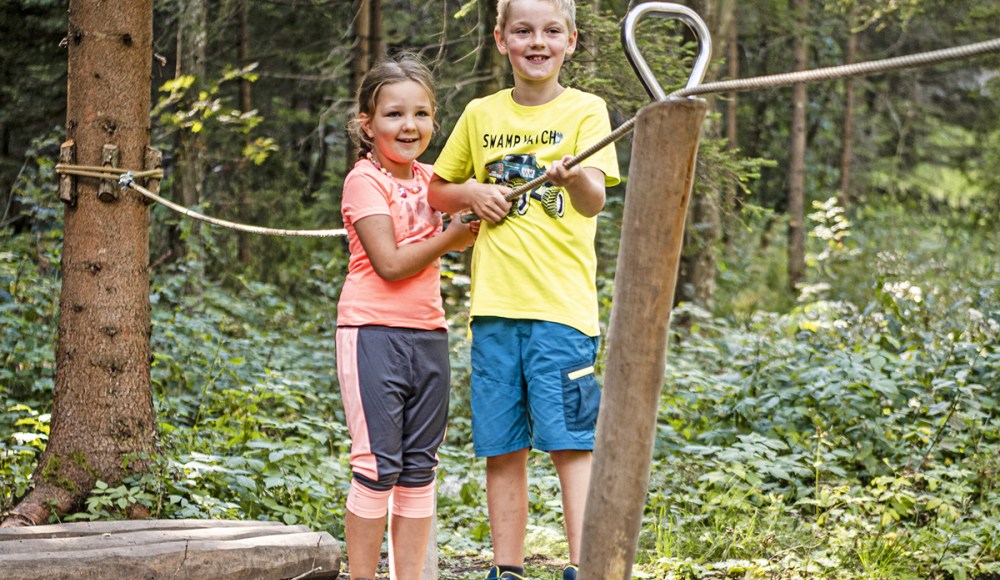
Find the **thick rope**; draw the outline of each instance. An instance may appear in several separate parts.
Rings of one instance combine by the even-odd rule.
[[[308,230],[297,230],[277,229],[246,225],[210,217],[200,214],[182,206],[173,203],[155,194],[136,183],[132,176],[127,173],[121,176],[119,182],[123,189],[132,188],[147,198],[160,203],[185,216],[211,224],[236,230],[255,234],[276,236],[297,237],[310,237],[319,238],[343,236],[347,235],[346,229]]]
[[[737,92],[853,77],[926,66],[1000,52],[1000,38],[979,43],[881,60],[766,76],[715,82],[675,91],[667,95],[674,98],[725,92]],[[131,187],[146,197],[158,202],[186,216],[215,225],[252,233],[281,236],[322,237],[342,236],[347,234],[345,229],[323,230],[284,230],[251,226],[208,217],[168,201],[137,185],[132,177],[162,178],[162,170],[126,172],[118,168],[60,164],[56,166],[57,173],[109,179],[109,174],[119,175],[122,188]],[[567,160],[564,166],[570,169],[634,129],[634,116],[586,150]],[[515,188],[504,197],[510,202],[546,182],[547,178],[544,174]],[[466,214],[461,220],[466,223],[479,219],[475,214]]]
[[[766,76],[715,82],[675,91],[669,94],[668,98],[737,91],[744,91],[860,76],[932,65],[992,53],[1000,52],[1000,38],[979,43],[881,60]],[[564,167],[571,168],[605,147],[619,139],[634,128],[635,120],[634,116],[586,150],[567,160]],[[547,178],[544,174],[515,188],[503,197],[510,202],[546,182]],[[479,218],[474,214],[468,214],[462,217],[463,222],[472,221]]]
[[[185,216],[208,223],[219,226],[255,234],[278,236],[299,237],[334,237],[347,235],[346,229],[312,230],[295,230],[277,229],[246,225],[206,216],[162,198],[136,183],[135,178],[140,177],[148,177],[161,180],[163,176],[162,170],[154,170],[131,172],[120,168],[58,164],[55,168],[57,173],[105,179],[112,179],[117,178],[122,189],[132,188],[147,198],[160,203],[173,210]]]
[[[84,166],[68,164],[57,164],[55,167],[56,172],[62,174],[101,178],[102,179],[112,179],[117,178],[129,171],[120,168],[101,166]],[[156,179],[162,179],[163,175],[162,169],[131,172],[134,178],[150,177]]]
[[[668,96],[677,97],[726,92],[737,92],[851,77],[864,76],[872,74],[921,67],[993,53],[1000,52],[1000,38],[993,40],[928,52],[881,60],[766,76],[715,82],[675,91]]]

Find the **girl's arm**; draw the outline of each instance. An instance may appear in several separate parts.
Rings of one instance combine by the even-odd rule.
[[[438,235],[423,241],[397,247],[392,218],[387,215],[373,215],[361,219],[354,224],[355,231],[376,273],[386,281],[398,281],[417,274],[445,253],[452,251],[460,251],[473,244],[479,224],[463,224],[460,219],[453,219],[447,229]]]
[[[495,184],[479,183],[471,179],[463,183],[452,183],[440,177],[435,173],[431,179],[428,191],[428,202],[434,209],[453,213],[470,208],[481,218],[491,223],[499,223],[507,215],[511,202],[504,199],[510,188]]]

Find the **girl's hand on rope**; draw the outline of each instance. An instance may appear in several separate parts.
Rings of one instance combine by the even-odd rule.
[[[479,230],[480,222],[476,221],[469,223],[462,223],[461,216],[456,214],[452,218],[442,235],[449,237],[448,247],[448,251],[462,251],[474,244]]]
[[[503,198],[512,189],[498,184],[480,183],[466,183],[467,186],[473,188],[470,192],[470,206],[473,212],[487,222],[495,224],[503,220],[508,214],[512,202]]]

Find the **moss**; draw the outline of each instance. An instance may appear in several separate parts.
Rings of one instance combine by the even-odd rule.
[[[73,464],[80,469],[85,471],[96,481],[99,475],[96,469],[91,466],[85,454],[78,450],[70,453],[69,457]]]
[[[53,454],[48,460],[42,471],[42,477],[45,482],[65,490],[73,494],[77,493],[77,487],[75,483],[60,473],[59,473],[62,466],[62,457],[57,454]]]

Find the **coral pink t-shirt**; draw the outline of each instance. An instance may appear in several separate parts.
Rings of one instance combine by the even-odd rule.
[[[419,193],[410,192],[403,198],[392,178],[383,174],[368,159],[360,159],[345,179],[341,206],[344,223],[348,233],[350,252],[348,275],[343,287],[338,306],[338,326],[378,325],[422,329],[447,328],[440,290],[440,259],[409,278],[391,282],[382,279],[375,271],[355,231],[354,224],[363,218],[375,215],[387,215],[392,218],[397,245],[401,246],[426,240],[442,232],[442,216],[427,203],[427,186],[432,174],[432,166],[415,162],[414,169],[422,178],[423,187]],[[417,179],[399,181],[410,188],[418,183]]]

